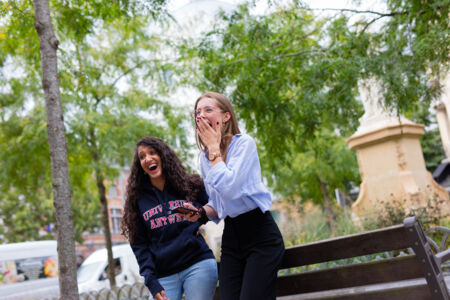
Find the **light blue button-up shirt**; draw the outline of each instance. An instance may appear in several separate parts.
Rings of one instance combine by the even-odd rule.
[[[263,213],[270,209],[271,205],[271,196],[261,179],[261,169],[258,155],[256,145],[252,137],[246,134],[236,134],[232,139],[227,151],[226,163],[222,161],[218,163],[213,167],[207,158],[208,152],[203,153],[200,157],[201,170],[204,180],[206,191],[209,196],[209,200],[208,204],[217,212],[219,219],[211,219],[216,222],[228,216],[234,217],[259,207]]]

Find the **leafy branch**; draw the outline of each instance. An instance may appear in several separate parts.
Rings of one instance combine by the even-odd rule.
[[[397,15],[403,15],[409,13],[406,11],[402,11],[386,13],[379,12],[375,11],[367,10],[345,9],[331,8],[307,8],[305,9],[312,10],[316,10],[325,11],[329,10],[331,11],[350,12],[360,14],[373,14],[377,15],[381,17],[389,17]]]
[[[278,59],[286,57],[291,57],[300,55],[310,53],[324,53],[328,50],[326,49],[321,49],[319,50],[313,49],[309,50],[305,50],[293,53],[281,54],[274,57],[274,59]]]

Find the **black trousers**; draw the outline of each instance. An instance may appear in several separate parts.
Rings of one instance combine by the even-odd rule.
[[[262,213],[260,209],[258,208],[233,218],[226,217],[224,231],[222,238],[222,249],[219,273],[219,291],[221,300],[249,300],[253,299],[257,300],[272,299],[276,299],[276,281],[278,268],[284,255],[284,243],[280,232],[270,212]]]

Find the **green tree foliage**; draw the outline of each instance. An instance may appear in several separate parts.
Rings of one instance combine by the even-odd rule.
[[[443,151],[439,130],[436,126],[435,128],[427,130],[424,136],[422,137],[421,142],[424,157],[427,170],[432,173],[433,173],[445,157],[444,149]]]
[[[48,223],[49,213],[40,213],[44,210],[52,209],[51,202],[47,200],[51,192],[51,188],[42,183],[50,181],[50,165],[45,120],[45,112],[43,108],[31,109],[28,115],[23,116],[23,105],[26,94],[34,92],[34,87],[24,84],[19,80],[11,80],[9,90],[0,95],[1,108],[0,113],[1,122],[0,137],[0,149],[1,165],[0,180],[1,188],[0,210],[3,216],[3,225],[1,229],[1,234],[10,241],[14,234],[9,231],[5,232],[5,228],[13,228],[22,234],[16,241],[30,239],[30,232],[38,233],[40,227]],[[35,155],[46,156],[46,160],[34,159]],[[6,84],[5,79],[1,78],[2,88]],[[8,112],[4,109],[8,105]],[[41,193],[36,193],[37,189]]]
[[[273,183],[275,192],[285,195],[287,200],[292,203],[297,203],[299,194],[305,198],[315,200],[316,204],[320,204],[324,196],[321,190],[321,184],[326,184],[329,195],[333,195],[335,187],[346,191],[345,182],[355,181],[359,174],[358,169],[354,167],[354,154],[348,150],[345,140],[335,135],[325,129],[317,132],[315,138],[308,141],[307,150],[299,153],[293,154],[289,159],[292,163],[280,166],[279,177]],[[261,161],[269,158],[261,156]]]
[[[99,225],[99,193],[98,178],[102,182],[115,177],[123,166],[129,165],[135,144],[140,137],[151,135],[161,137],[180,150],[186,147],[186,140],[180,124],[183,120],[183,116],[165,102],[161,95],[168,88],[162,85],[159,70],[166,65],[156,54],[160,51],[161,39],[149,31],[153,21],[163,9],[164,1],[116,1],[106,4],[101,1],[55,1],[50,3],[55,23],[55,30],[60,41],[59,50],[59,74],[69,152],[69,167],[77,241],[81,241],[81,233]],[[53,222],[49,158],[42,89],[39,74],[39,52],[37,37],[33,27],[31,4],[26,1],[1,2],[0,45],[1,86],[0,91],[0,120],[1,162],[0,204],[4,224],[2,233],[5,239],[10,242],[37,238],[38,229]]]
[[[1,152],[0,157],[2,169],[1,173],[1,190],[0,209],[3,219],[3,226],[0,230],[5,240],[17,242],[36,239],[47,239],[52,238],[52,231],[44,235],[38,236],[39,231],[54,223],[51,189],[50,165],[44,107],[40,104],[23,115],[13,111],[8,118],[2,120],[0,127]],[[99,205],[97,201],[92,201],[92,195],[94,191],[89,184],[88,171],[84,169],[84,173],[78,171],[82,158],[77,158],[78,153],[72,151],[69,157],[69,166],[72,170],[71,182],[75,188],[73,192],[73,199],[76,199],[74,207],[76,234],[77,240],[81,240],[81,233],[90,227],[96,224],[96,215],[92,213],[86,214],[86,212],[98,211]],[[14,93],[15,97],[21,93]],[[4,93],[1,97],[8,97]]]
[[[359,49],[354,47],[342,48],[342,41],[351,40],[362,44],[366,41],[358,40],[346,27],[342,18],[334,22],[316,19],[309,11],[292,8],[278,11],[268,16],[261,17],[249,15],[247,7],[243,6],[231,16],[223,16],[224,25],[211,32],[200,44],[184,52],[192,57],[200,56],[201,75],[196,83],[201,90],[216,90],[229,93],[240,118],[249,132],[253,133],[258,142],[264,175],[279,194],[289,199],[312,198],[319,204],[334,194],[334,188],[344,188],[344,181],[358,182],[358,170],[354,154],[347,149],[343,137],[351,135],[357,126],[357,119],[362,113],[360,102],[356,101],[358,73],[358,61],[349,64],[342,55],[357,56]],[[321,44],[322,40],[328,40],[327,45]]]
[[[300,151],[304,149],[306,138],[314,136],[314,129],[331,124],[338,125],[344,129],[357,127],[354,121],[361,111],[360,106],[355,99],[355,86],[357,79],[357,69],[340,58],[341,47],[332,46],[330,51],[318,43],[328,35],[322,30],[323,22],[315,20],[307,11],[283,10],[269,16],[255,17],[250,15],[246,7],[242,7],[240,11],[229,17],[223,16],[228,23],[224,29],[218,29],[202,41],[193,56],[199,55],[203,61],[200,67],[204,76],[200,78],[198,85],[201,90],[212,89],[222,91],[232,87],[230,95],[238,109],[240,117],[244,120],[247,130],[256,134],[268,152],[281,158],[293,150]],[[347,32],[332,28],[335,40],[343,39]],[[279,162],[272,159],[271,169],[276,168]],[[332,51],[338,52],[333,55],[327,53]]]
[[[449,50],[448,27],[449,3],[440,1],[406,1],[386,0],[388,12],[362,12],[355,10],[343,10],[330,17],[320,18],[314,16],[311,10],[294,2],[266,16],[250,15],[248,6],[244,5],[230,15],[222,15],[219,24],[198,43],[187,44],[180,49],[185,57],[198,63],[198,71],[191,79],[200,90],[217,90],[230,96],[241,119],[249,132],[255,135],[260,149],[262,166],[266,176],[280,194],[288,198],[311,198],[320,203],[326,199],[325,190],[329,193],[336,188],[343,188],[346,181],[359,182],[355,156],[345,148],[344,139],[354,133],[359,123],[358,119],[362,114],[362,107],[358,99],[358,80],[375,77],[380,80],[385,98],[383,105],[414,116],[428,109],[431,101],[439,92],[439,81],[448,69]],[[349,21],[360,15],[356,23]],[[320,188],[320,182],[325,184],[326,189]]]
[[[348,150],[347,144],[343,138],[336,135],[324,128],[323,130],[317,130],[314,138],[307,141],[306,150],[298,153],[293,153],[288,160],[291,163],[281,165],[277,177],[272,183],[275,192],[285,197],[284,200],[301,207],[303,199],[310,199],[317,204],[325,207],[327,218],[332,235],[337,235],[335,217],[336,206],[332,200],[335,194],[335,188],[343,191],[347,191],[349,182],[358,183],[359,174],[355,160],[354,153]],[[260,160],[270,159],[265,152]],[[267,170],[265,174],[269,177]]]
[[[108,23],[118,18],[126,18],[130,20],[139,15],[145,15],[151,18],[157,18],[160,14],[164,13],[165,0],[114,0],[107,3],[99,0],[88,1],[80,0],[72,1],[49,1],[52,17],[55,21],[54,27],[58,38],[62,42],[70,40],[76,43],[85,40],[85,38],[94,32],[99,23]],[[17,0],[2,0],[0,3],[0,18],[1,22],[0,41],[0,66],[4,65],[7,57],[20,57],[22,61],[21,65],[30,69],[31,72],[36,72],[35,67],[39,62],[39,42],[34,27],[33,7],[31,1]]]
[[[369,37],[370,45],[363,56],[362,75],[374,75],[382,79],[386,104],[398,108],[400,112],[406,112],[428,108],[431,102],[440,92],[440,80],[446,75],[448,70],[449,52],[450,46],[448,42],[449,38],[448,18],[450,5],[449,1],[420,1],[386,0],[388,13],[371,12],[372,16],[357,24],[354,30],[359,37],[365,35]],[[378,30],[370,27],[383,21]]]

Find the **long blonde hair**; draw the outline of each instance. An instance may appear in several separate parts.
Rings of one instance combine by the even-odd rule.
[[[198,102],[204,98],[209,98],[215,100],[219,108],[223,113],[230,112],[230,119],[224,123],[224,127],[222,130],[222,134],[220,147],[221,154],[225,163],[226,159],[227,149],[231,141],[233,136],[240,133],[235,114],[231,103],[227,97],[219,93],[213,92],[206,92],[197,99],[194,108],[194,112],[197,108]],[[198,148],[204,152],[208,149],[196,132],[196,140]]]

